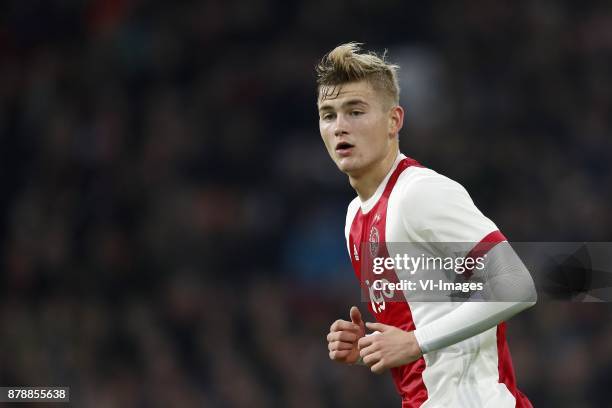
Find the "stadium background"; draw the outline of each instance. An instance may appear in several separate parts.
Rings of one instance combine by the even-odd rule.
[[[318,133],[313,67],[320,56],[341,42],[357,40],[378,51],[388,48],[391,61],[401,64],[402,98],[408,117],[401,138],[403,152],[466,185],[476,203],[512,241],[611,241],[612,161],[612,8],[609,2],[539,1],[282,1],[278,0],[162,2],[112,0],[8,1],[0,4],[0,222],[1,266],[0,385],[71,385],[73,406],[102,407],[362,407],[399,406],[390,378],[370,375],[367,369],[343,367],[328,361],[325,335],[332,320],[344,316],[359,297],[343,242],[344,211],[354,192],[328,159]],[[612,397],[612,324],[610,304],[542,303],[509,322],[509,339],[520,387],[538,407],[604,407]]]

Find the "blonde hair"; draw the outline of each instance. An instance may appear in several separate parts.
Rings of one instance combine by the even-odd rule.
[[[319,100],[325,99],[339,92],[338,86],[350,82],[356,82],[364,80],[370,83],[373,88],[389,97],[394,105],[399,104],[399,87],[397,73],[399,66],[386,62],[386,50],[381,57],[373,52],[361,52],[361,43],[350,42],[338,46],[324,56],[316,67]],[[320,92],[325,88],[323,94]]]

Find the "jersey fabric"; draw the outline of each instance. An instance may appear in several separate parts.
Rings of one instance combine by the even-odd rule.
[[[475,248],[489,247],[506,239],[492,222],[477,209],[466,190],[458,183],[423,166],[400,153],[393,166],[373,196],[364,202],[357,197],[349,204],[345,229],[348,250],[355,273],[369,299],[368,308],[378,322],[414,332],[418,340],[418,329],[454,310],[461,303],[445,302],[411,302],[409,292],[391,294],[375,290],[361,274],[365,262],[372,257],[396,257],[388,243],[467,242],[475,243]],[[511,359],[505,337],[505,322],[497,326],[451,346],[427,353],[413,363],[390,369],[394,382],[401,397],[403,408],[411,407],[531,407],[529,400],[517,389]],[[394,271],[392,280],[399,281],[405,271]]]

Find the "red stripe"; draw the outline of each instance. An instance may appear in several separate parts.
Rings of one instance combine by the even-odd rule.
[[[388,200],[391,192],[402,172],[412,166],[422,166],[413,159],[405,158],[398,165],[389,178],[381,197],[372,209],[365,215],[360,209],[353,220],[349,236],[349,244],[351,252],[351,258],[355,273],[361,284],[365,295],[369,299],[369,292],[365,282],[371,269],[369,262],[371,257],[368,253],[368,238],[372,229],[376,227],[380,237],[378,256],[387,257],[388,253],[386,246],[386,220]],[[420,407],[429,396],[422,377],[422,373],[426,367],[424,357],[412,363],[391,369],[391,373],[398,392],[402,396],[403,406]],[[400,302],[397,298],[388,299],[383,310],[373,310],[372,302],[368,302],[368,308],[377,321],[394,326],[407,331],[414,331],[415,327],[410,308],[402,294]],[[390,281],[398,281],[394,270],[388,276]],[[359,253],[358,260],[354,255],[355,247]],[[366,251],[361,250],[366,247]]]
[[[420,163],[413,159],[407,157],[399,162],[396,168],[393,173],[389,179],[385,188],[382,195],[381,200],[386,209],[387,202],[391,192],[397,181],[402,172],[409,167],[423,167]]]
[[[490,233],[483,238],[479,243],[475,245],[469,253],[467,257],[475,258],[480,257],[484,255],[500,242],[507,241],[506,237],[498,230],[497,230]]]
[[[423,380],[422,374],[426,367],[425,361],[423,357],[409,364],[394,368],[390,370],[402,399],[402,405],[417,408],[421,406],[428,398],[428,393]],[[414,331],[416,327],[413,320],[410,306],[405,298],[402,302],[392,301],[389,305],[388,313],[383,313],[380,317],[380,321],[386,324],[390,324],[406,331]],[[384,221],[381,227],[383,231],[381,235],[381,241],[386,243],[386,221],[388,202],[391,193],[399,177],[403,171],[412,166],[419,167],[423,166],[415,160],[410,158],[406,158],[400,161],[400,162],[390,178],[377,205]],[[388,256],[388,251],[385,244],[384,249],[385,256]],[[396,281],[396,276],[394,271],[392,281]]]
[[[508,389],[514,396],[516,400],[516,407],[519,408],[534,408],[533,407],[528,398],[517,388],[511,356],[505,335],[506,327],[506,323],[502,322],[497,327],[497,343],[498,361],[499,383],[504,383]]]
[[[498,230],[496,230],[488,234],[478,243],[472,248],[466,257],[467,258],[477,259],[482,257],[494,247],[499,243],[507,240],[505,236]],[[472,275],[474,264],[469,268],[467,266],[463,276],[465,279],[469,279]]]

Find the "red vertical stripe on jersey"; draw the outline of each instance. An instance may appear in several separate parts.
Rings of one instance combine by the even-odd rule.
[[[361,285],[365,297],[369,299],[368,308],[378,322],[394,326],[407,331],[415,331],[415,326],[409,306],[405,298],[401,296],[401,301],[397,301],[400,296],[395,295],[392,299],[385,299],[381,291],[376,291],[368,287],[369,272],[371,268],[371,259],[375,257],[389,257],[386,245],[386,223],[387,207],[390,194],[400,175],[404,170],[412,166],[421,166],[417,161],[406,157],[398,165],[390,177],[380,198],[373,208],[366,215],[359,209],[352,223],[349,238],[349,243],[354,271]],[[414,362],[400,367],[390,369],[397,391],[402,397],[402,403],[404,407],[419,407],[429,398],[422,376],[425,366],[425,359],[421,358]],[[396,272],[392,270],[384,277],[393,282],[397,282]],[[377,299],[372,299],[370,293],[374,294]],[[366,271],[365,277],[361,271]]]
[[[517,387],[510,353],[505,336],[506,327],[506,323],[503,322],[497,326],[497,343],[498,359],[499,383],[504,383],[508,389],[514,396],[516,400],[516,408],[533,408],[533,407],[529,400]]]

